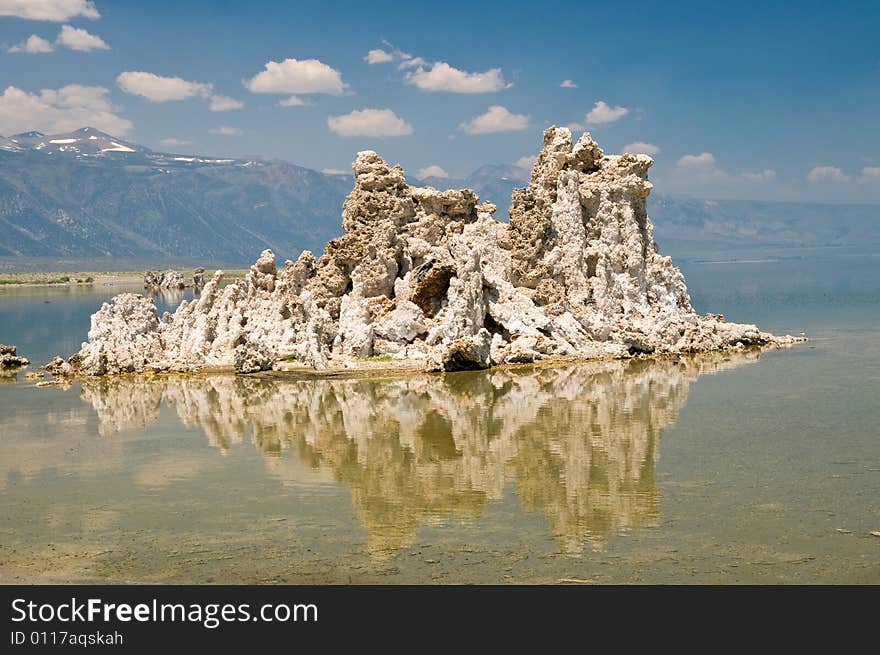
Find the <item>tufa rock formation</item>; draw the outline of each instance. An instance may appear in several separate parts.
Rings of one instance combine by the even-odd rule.
[[[473,191],[409,187],[400,166],[391,167],[373,151],[359,152],[354,163],[355,184],[341,211],[344,236],[329,242],[319,259],[307,250],[278,270],[273,252],[264,250],[243,281],[222,286],[223,272],[217,270],[194,302],[183,302],[173,314],[159,316],[151,299],[122,293],[93,315],[88,341],[70,363],[77,374],[94,375],[148,371],[188,371],[231,367],[242,374],[277,367],[282,360],[317,369],[360,366],[369,358],[435,371],[481,369],[497,364],[711,351],[749,346],[793,343],[798,338],[773,336],[752,325],[727,323],[718,315],[699,316],[692,307],[683,276],[668,258],[659,254],[645,202],[652,187],[646,176],[652,160],[646,155],[606,155],[587,132],[573,145],[569,129],[552,127],[544,132],[544,144],[527,187],[513,192],[509,225],[494,220],[495,205],[482,203]]]
[[[17,348],[13,345],[0,344],[0,369],[9,368],[20,368],[29,365],[29,360],[26,358],[17,354]]]
[[[55,356],[51,361],[39,367],[39,370],[56,377],[69,377],[74,375],[74,370],[73,366],[77,361],[77,356],[75,355],[70,358],[70,362],[68,362],[59,356]]]
[[[184,277],[181,273],[170,269],[163,272],[148,270],[144,272],[144,288],[153,291],[177,289],[184,289],[186,285]]]

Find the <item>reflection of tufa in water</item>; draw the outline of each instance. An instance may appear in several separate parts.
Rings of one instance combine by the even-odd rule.
[[[17,354],[17,347],[13,345],[0,344],[0,383],[5,382],[17,382],[17,372],[30,364],[28,359]]]
[[[332,379],[246,378],[229,375],[83,379],[82,396],[97,410],[102,435],[145,426],[157,420],[162,404],[173,407],[182,423],[201,427],[212,444],[226,453],[247,435],[264,455],[272,475],[296,483],[306,467],[328,472],[350,487],[354,506],[367,531],[367,548],[375,557],[386,557],[413,543],[420,526],[449,517],[474,517],[483,512],[487,502],[503,498],[505,485],[512,482],[526,510],[544,512],[561,551],[578,554],[586,541],[599,549],[608,537],[632,527],[654,525],[659,521],[659,491],[653,475],[662,429],[674,423],[686,399],[690,383],[699,376],[757,360],[758,351],[688,356],[673,360],[617,360],[554,368],[510,369],[432,377],[420,375],[377,379]]]
[[[157,305],[162,304],[175,309],[184,299],[186,295],[184,288],[156,288],[148,291],[147,296]],[[195,293],[199,291],[197,289]]]
[[[150,298],[122,293],[93,315],[88,340],[70,361],[76,374],[95,375],[150,371],[191,371],[223,367],[246,373],[278,367],[282,360],[317,369],[361,366],[372,356],[409,368],[450,371],[550,359],[584,359],[721,350],[752,345],[792,343],[796,338],[772,336],[753,325],[727,323],[717,315],[700,316],[694,311],[681,271],[659,252],[645,203],[652,186],[646,176],[652,161],[647,155],[606,155],[587,132],[574,144],[569,129],[552,127],[544,132],[544,143],[527,186],[513,191],[508,223],[495,220],[496,205],[480,202],[474,191],[409,186],[399,165],[391,167],[373,151],[359,152],[354,163],[354,187],[342,207],[343,236],[329,242],[319,259],[307,251],[278,269],[272,250],[263,251],[244,280],[221,288],[222,270],[206,282],[198,301],[182,303],[174,313],[160,317]]]

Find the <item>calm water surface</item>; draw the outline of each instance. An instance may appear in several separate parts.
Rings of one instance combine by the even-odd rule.
[[[777,331],[809,333],[810,343],[787,350],[685,358],[679,361],[595,363],[568,367],[361,379],[298,380],[282,377],[188,376],[75,382],[67,389],[38,389],[18,374],[0,385],[0,582],[788,582],[880,582],[880,509],[880,278],[877,257],[815,254],[782,260],[683,264],[696,307]],[[0,289],[0,342],[14,343],[36,363],[77,350],[88,328],[88,317],[118,289]],[[180,297],[160,301],[172,307]]]

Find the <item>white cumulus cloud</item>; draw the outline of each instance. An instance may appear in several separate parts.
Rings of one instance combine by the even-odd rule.
[[[521,157],[514,162],[514,165],[519,168],[526,169],[530,171],[534,166],[538,159],[537,155],[528,155]]]
[[[347,170],[332,168],[325,168],[320,171],[326,175],[351,175],[353,174],[351,170]]]
[[[39,36],[34,34],[24,41],[8,48],[8,53],[29,53],[33,54],[40,53],[49,53],[54,51],[54,44],[47,40]]]
[[[300,60],[289,58],[280,62],[270,61],[265,64],[264,69],[245,82],[245,86],[254,93],[283,94],[319,94],[342,95],[349,86],[343,82],[339,71],[316,59]]]
[[[840,168],[832,166],[823,165],[814,167],[808,174],[807,178],[811,183],[830,182],[844,182],[849,180],[848,176],[844,174]]]
[[[622,151],[626,153],[655,155],[661,152],[661,149],[657,146],[650,143],[639,141],[635,141],[624,146]]]
[[[37,35],[32,35],[25,41],[8,48],[9,53],[46,53],[54,51],[56,46],[64,47],[73,50],[84,52],[88,52],[96,50],[107,50],[111,48],[102,38],[92,34],[84,29],[74,28],[69,25],[63,25],[55,42],[53,43]]]
[[[867,179],[875,179],[880,180],[880,167],[864,167],[861,172],[863,177]]]
[[[678,160],[677,165],[684,168],[696,168],[710,166],[714,166],[715,162],[715,158],[713,154],[708,152],[704,152],[698,155],[691,154],[685,155]]]
[[[205,99],[209,102],[208,109],[213,112],[220,112],[237,110],[244,107],[244,103],[234,98],[220,94],[213,94],[213,84],[186,80],[179,77],[162,76],[142,71],[126,71],[117,76],[117,83],[121,90],[129,94],[141,96],[154,103],[161,103],[179,101],[195,98]]]
[[[388,63],[394,61],[395,58],[393,53],[380,49],[371,49],[363,59],[369,64]]]
[[[289,97],[279,101],[278,105],[284,107],[294,107],[305,106],[309,103],[297,96],[293,95]]]
[[[117,136],[123,136],[133,128],[132,122],[116,114],[118,110],[107,98],[108,89],[100,86],[86,86],[73,84],[56,89],[44,89],[37,93],[29,93],[13,86],[8,86],[0,97],[0,134],[11,134],[32,130],[36,130],[46,133],[58,133],[71,131],[84,126],[91,126]]]
[[[683,185],[692,187],[708,187],[719,184],[729,184],[732,180],[732,176],[718,166],[714,154],[707,152],[697,154],[688,154],[681,157],[676,164],[677,179],[670,186]]]
[[[119,87],[126,93],[142,96],[152,102],[159,103],[182,100],[194,97],[209,97],[213,88],[211,84],[188,81],[178,77],[166,77],[143,71],[126,71],[117,76],[116,80]]]
[[[513,113],[501,105],[492,105],[487,112],[459,126],[461,130],[469,134],[484,134],[513,131],[519,131],[527,129],[529,124],[529,116]]]
[[[396,63],[399,70],[412,69],[404,75],[404,81],[422,90],[431,92],[440,91],[465,94],[474,94],[495,92],[513,86],[504,80],[501,68],[493,68],[483,72],[468,72],[454,67],[443,61],[430,62],[423,58],[403,51],[387,41],[383,40],[384,48],[371,49],[363,59],[370,64]]]
[[[444,62],[435,62],[429,69],[421,66],[406,75],[405,81],[425,91],[445,91],[454,93],[471,94],[496,92],[511,86],[505,82],[500,68],[495,68],[482,72],[475,72],[471,73],[455,68]]]
[[[368,109],[356,110],[344,115],[328,117],[327,122],[329,129],[333,132],[343,137],[354,136],[384,137],[393,136],[402,136],[411,134],[415,131],[412,126],[389,109]]]
[[[0,0],[0,16],[7,16],[35,20],[40,20],[58,22],[64,22],[76,17],[82,17],[92,19],[100,19],[100,14],[91,0]]]
[[[586,123],[589,125],[600,125],[609,124],[617,121],[630,113],[628,108],[621,106],[612,107],[603,101],[599,100],[595,104],[593,108],[586,116]]]
[[[596,102],[593,108],[586,115],[583,122],[575,122],[571,123],[566,126],[572,131],[584,131],[592,127],[614,123],[629,114],[629,109],[622,106],[611,107],[602,100]]]
[[[425,66],[429,63],[421,57],[415,57],[411,54],[403,51],[384,39],[382,42],[387,49],[383,48],[371,49],[363,59],[369,64],[398,63],[399,69],[421,66]]]
[[[215,112],[238,110],[244,107],[244,103],[236,99],[226,96],[218,94],[210,96],[209,110]]]
[[[569,79],[564,79],[560,85],[561,88],[577,88],[578,85],[571,80]]]
[[[429,65],[428,61],[421,57],[412,57],[409,55],[405,55],[405,57],[398,65],[398,69],[403,69],[417,67],[423,67]]]
[[[242,130],[238,128],[226,126],[222,126],[209,130],[211,134],[223,136],[238,136],[244,133]]]
[[[700,153],[686,154],[678,159],[671,175],[662,174],[662,186],[673,192],[725,194],[735,194],[748,198],[751,193],[770,191],[777,187],[777,171],[768,169],[740,172],[731,172],[721,166],[712,152],[702,152]]]
[[[70,49],[78,51],[87,52],[95,50],[105,50],[109,49],[109,45],[100,37],[89,33],[86,29],[75,28],[69,25],[62,26],[57,40],[59,44]]]
[[[429,166],[419,169],[416,174],[416,179],[424,179],[430,177],[445,179],[449,177],[449,175],[443,168],[438,165],[429,165]]]

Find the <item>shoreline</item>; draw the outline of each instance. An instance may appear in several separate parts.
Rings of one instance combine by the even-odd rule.
[[[56,288],[71,287],[131,286],[143,283],[143,273],[115,273],[105,274],[94,272],[77,272],[73,273],[57,273],[57,279],[50,279],[43,281],[28,279],[43,277],[49,278],[56,274],[46,273],[17,273],[0,275],[0,289],[7,288],[36,287],[52,287]],[[66,276],[70,280],[62,280]]]
[[[7,288],[22,288],[45,287],[57,288],[106,287],[143,287],[144,279],[144,271],[128,271],[112,272],[84,271],[68,272],[59,272],[0,273],[0,290]],[[243,278],[248,269],[215,269],[224,271],[224,280],[231,281]]]
[[[40,380],[35,380],[34,388],[45,388],[83,380],[107,380],[140,378],[205,377],[219,375],[263,380],[282,379],[287,380],[378,379],[417,375],[442,376],[453,374],[489,373],[495,371],[540,368],[552,368],[619,361],[624,362],[635,362],[674,361],[705,356],[745,353],[762,353],[766,351],[787,349],[810,341],[806,336],[797,336],[791,341],[722,348],[697,352],[687,352],[650,354],[640,353],[625,357],[608,356],[591,358],[575,357],[549,357],[531,362],[513,363],[502,363],[485,368],[449,371],[427,370],[422,360],[401,360],[394,365],[394,361],[363,361],[354,366],[339,366],[317,369],[294,363],[278,361],[275,368],[249,373],[238,373],[231,367],[208,367],[194,371],[149,370],[99,375],[56,375],[35,367],[44,377]],[[22,372],[29,367],[25,366],[15,372]]]

